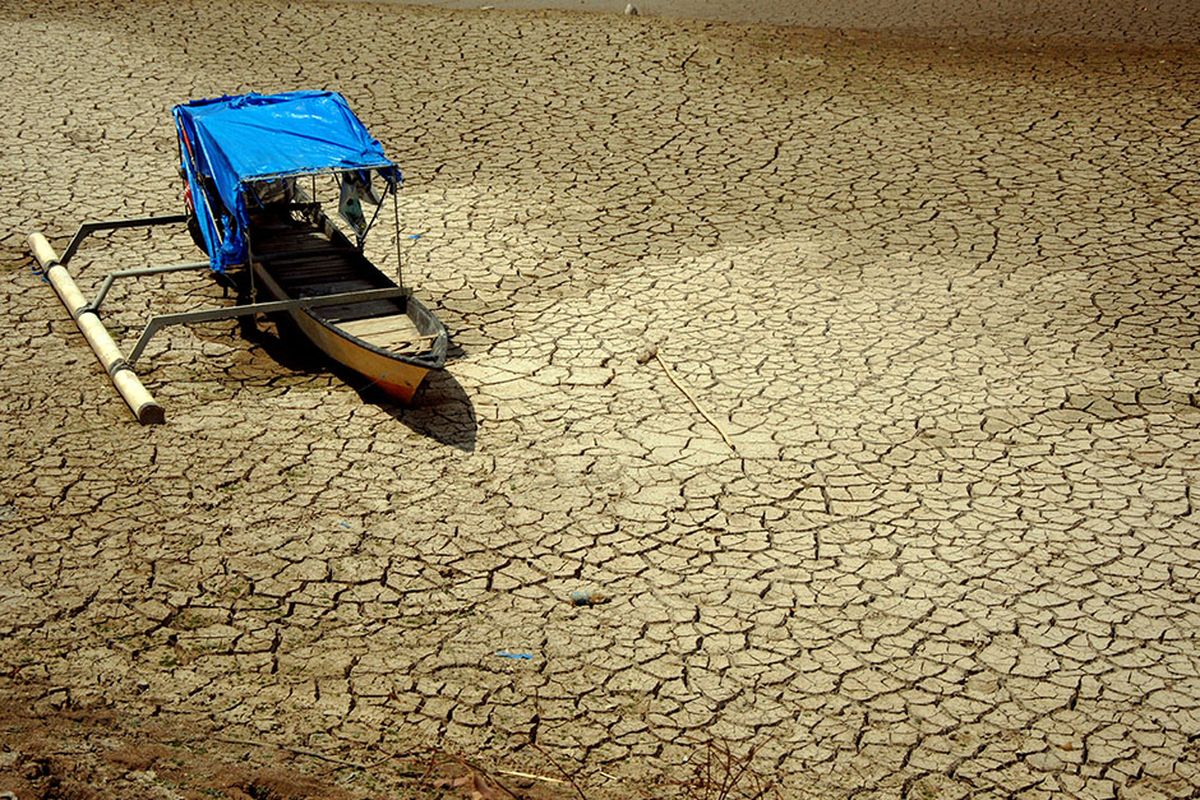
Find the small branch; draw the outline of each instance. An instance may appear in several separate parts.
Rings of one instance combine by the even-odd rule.
[[[530,744],[550,762],[552,766],[564,776],[581,800],[587,800],[586,795],[572,776],[543,748],[536,743],[531,741]]]
[[[504,792],[514,800],[521,800],[521,798],[497,779],[491,777],[489,771],[483,768],[461,754],[448,753],[447,756],[478,775],[491,780],[495,786]]]
[[[521,778],[551,783],[565,785],[567,781],[549,777],[523,772],[513,770],[497,769],[495,771],[500,774]]]
[[[737,448],[723,428],[701,405],[691,393],[674,375],[671,369],[657,352],[657,346],[649,351],[648,355],[657,361],[670,381],[681,391],[704,418],[718,433],[731,451],[736,452]],[[646,363],[639,357],[639,362]]]
[[[363,770],[368,770],[369,766],[356,762],[348,761],[313,750],[275,743],[228,737],[213,737],[217,741],[233,744],[251,746],[266,746],[289,751],[299,755],[303,755],[347,767]]]

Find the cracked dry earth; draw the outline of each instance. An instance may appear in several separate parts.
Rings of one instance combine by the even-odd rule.
[[[1190,44],[1144,47],[1014,38],[937,40],[641,18],[217,0],[191,3],[0,5],[5,125],[0,131],[5,299],[0,468],[0,687],[36,713],[106,708],[128,721],[305,749],[365,763],[440,741],[491,765],[552,775],[551,756],[593,797],[668,796],[707,736],[745,753],[791,797],[1177,797],[1199,792],[1200,652],[1197,642],[1200,547],[1193,486],[1200,471],[1198,49]],[[171,330],[154,340],[140,371],[169,414],[165,427],[136,426],[48,287],[31,272],[24,234],[42,228],[60,248],[78,220],[178,210],[170,105],[190,97],[302,87],[338,88],[408,173],[402,212],[406,273],[451,329],[456,354],[413,410],[386,405],[269,331],[247,340],[230,323]],[[105,318],[127,347],[147,313],[228,302],[203,275],[171,275],[117,288]],[[155,231],[100,236],[71,266],[85,288],[108,269],[197,258],[185,235]],[[643,350],[655,341],[666,365],[731,435],[732,452]],[[398,785],[386,765],[334,775],[348,793]],[[576,609],[568,596],[581,588],[606,592],[610,603]],[[179,796],[142,782],[136,796]]]

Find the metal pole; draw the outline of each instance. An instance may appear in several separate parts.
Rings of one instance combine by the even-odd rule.
[[[209,262],[193,262],[173,265],[115,271],[107,275],[95,299],[87,306],[86,310],[94,312],[98,314],[102,304],[111,288],[116,278],[134,277],[173,272],[194,270],[209,267]]]
[[[246,268],[249,274],[250,296],[251,302],[257,302],[257,292],[254,278],[253,257],[253,252],[250,228],[251,226],[247,225],[245,235],[247,252],[246,263]],[[241,187],[240,191],[243,196],[245,195],[245,187]]]
[[[141,424],[162,424],[165,419],[164,411],[144,387],[95,313],[87,309],[88,303],[44,236],[38,231],[27,238],[35,257],[66,308],[74,319],[89,345],[109,375],[115,387],[129,406]]]
[[[64,251],[59,261],[64,267],[69,263],[83,241],[93,233],[103,230],[112,230],[135,227],[145,227],[186,222],[187,215],[168,215],[163,216],[107,220],[101,221],[87,221],[82,223]]]
[[[397,259],[397,274],[398,284],[402,289],[404,285],[402,271],[402,259],[400,237],[401,239],[400,226],[398,212],[398,188],[392,187],[394,218],[395,240]]]
[[[362,302],[403,297],[405,291],[398,287],[364,290],[279,301],[273,301],[228,307],[195,310],[154,316],[150,319],[126,360],[131,366],[137,362],[152,337],[162,328],[171,325],[200,323],[297,309],[304,309],[355,302]]]

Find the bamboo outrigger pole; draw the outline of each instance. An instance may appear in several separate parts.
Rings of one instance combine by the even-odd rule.
[[[44,273],[110,377],[114,385],[141,424],[162,424],[165,419],[164,410],[144,387],[97,316],[90,308],[86,300],[46,239],[39,231],[28,236],[29,244]]]

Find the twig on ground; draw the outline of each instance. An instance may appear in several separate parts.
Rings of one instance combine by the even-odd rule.
[[[563,775],[581,800],[587,800],[586,796],[574,778],[543,748],[535,742],[530,741],[530,745],[545,757],[558,772]]]
[[[346,767],[364,770],[370,769],[367,765],[342,759],[313,750],[283,744],[230,737],[214,737],[216,741],[233,744],[252,746],[266,746],[289,751],[297,754],[319,759]]]
[[[657,345],[637,357],[638,363],[643,364],[648,363],[650,359],[656,360],[668,378],[676,388],[684,394],[694,407],[718,433],[731,451],[737,452],[736,446],[723,428],[703,407],[685,386],[674,376],[673,371],[659,355]]]
[[[443,753],[450,758],[480,776],[491,781],[498,788],[514,800],[521,800],[521,798],[497,779],[494,778],[489,771],[478,765],[461,754]]]
[[[420,780],[419,787],[428,787],[430,777],[436,764],[437,755],[440,751],[440,747],[436,748],[431,748],[426,768]]]
[[[780,800],[781,795],[774,781],[756,770],[753,762],[758,756],[762,743],[753,744],[743,756],[736,755],[728,742],[717,738],[703,740],[686,735],[685,739],[694,743],[703,750],[703,755],[696,758],[693,763],[691,777],[684,779],[666,778],[666,783],[679,789],[682,797],[692,800],[765,800],[769,798]],[[643,797],[650,797],[643,789]]]
[[[499,774],[557,784],[565,784],[568,782],[563,780],[514,770],[497,769],[495,771]]]

